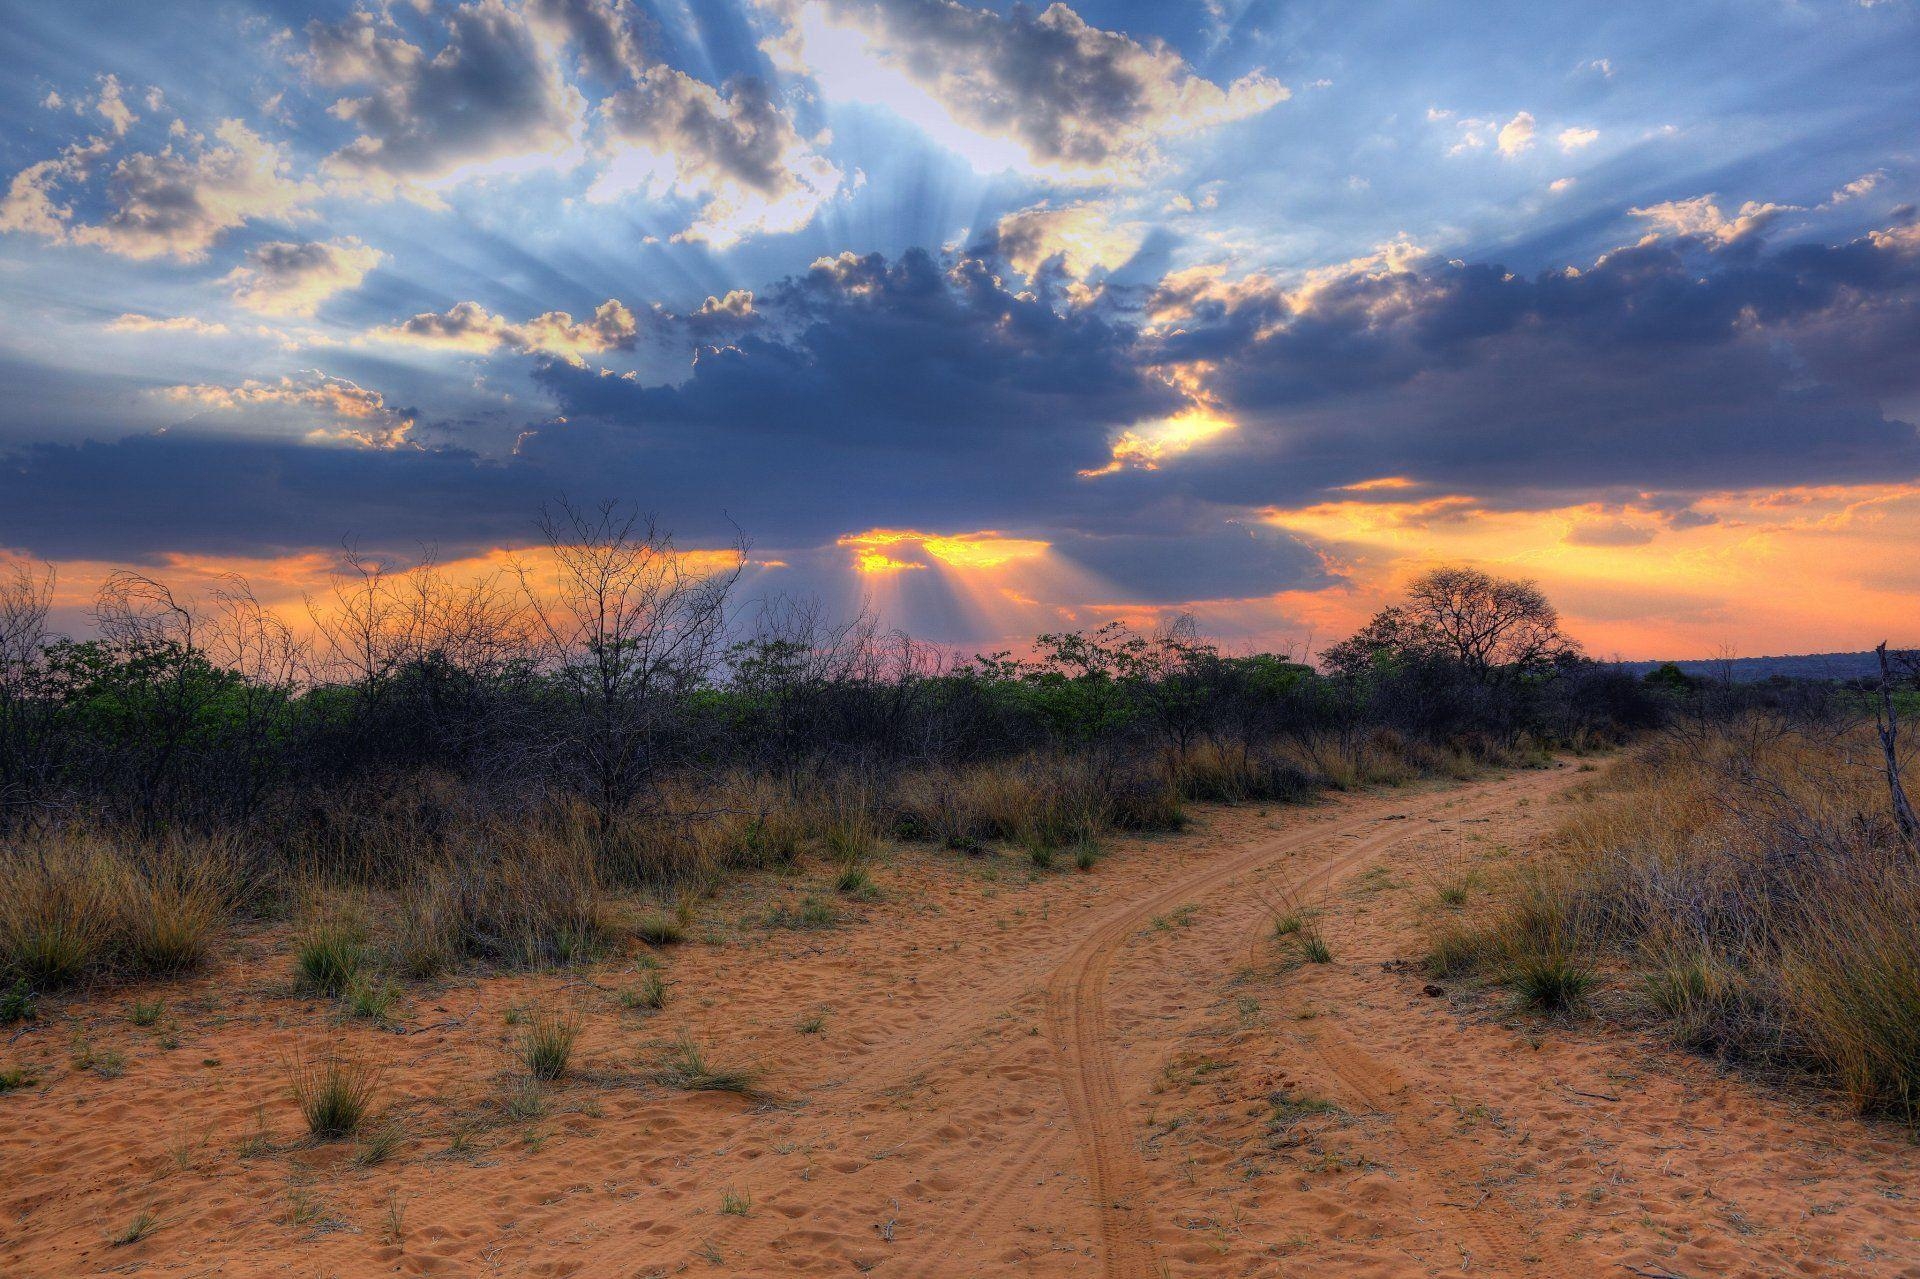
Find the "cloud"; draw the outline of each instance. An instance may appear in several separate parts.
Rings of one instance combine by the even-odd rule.
[[[1564,177],[1553,180],[1549,185],[1549,191],[1554,194],[1561,194],[1575,186],[1578,179],[1571,177]]]
[[[78,105],[80,109],[90,108],[103,119],[116,137],[123,137],[139,119],[125,103],[123,95],[123,87],[115,75],[108,74],[100,77],[98,93],[91,104],[83,102]]]
[[[89,245],[138,260],[170,257],[182,261],[200,261],[224,234],[251,221],[302,217],[319,192],[313,184],[288,177],[289,162],[281,146],[264,140],[239,120],[229,119],[216,128],[214,142],[196,133],[179,150],[171,145],[156,153],[135,152],[113,165],[105,180],[106,217],[94,224],[76,220],[72,206],[56,202],[55,192],[62,186],[88,181],[112,149],[100,138],[67,148],[59,158],[34,164],[16,175],[0,208],[0,229],[32,233],[57,243]]]
[[[1885,178],[1885,170],[1875,170],[1856,178],[1833,191],[1826,202],[1825,207],[1832,207],[1861,198],[1871,193]]]
[[[1532,147],[1536,129],[1535,119],[1530,112],[1520,111],[1501,127],[1497,136],[1497,148],[1502,155],[1508,158],[1516,158]]]
[[[1704,238],[1730,244],[1762,232],[1783,213],[1798,211],[1796,206],[1746,201],[1732,217],[1722,212],[1713,193],[1629,210],[1630,215],[1647,220],[1653,228],[1648,237],[1652,239],[1665,235]]]
[[[322,170],[343,190],[381,199],[402,195],[433,204],[437,190],[473,178],[568,166],[580,159],[585,105],[523,15],[499,0],[476,0],[446,15],[447,44],[430,57],[381,17],[359,10],[335,25],[316,20],[308,24],[305,67],[318,85],[363,87],[366,95],[342,97],[333,104],[332,114],[360,129],[357,138],[327,158]]]
[[[791,232],[809,225],[819,208],[839,190],[843,174],[799,135],[790,116],[773,102],[768,85],[752,76],[729,81],[723,92],[663,64],[647,68],[601,104],[604,169],[588,193],[591,200],[610,201],[629,191],[643,190],[655,198],[670,196],[698,204],[696,219],[673,239],[705,242],[723,250],[751,234]]]
[[[225,324],[205,321],[194,317],[159,317],[135,313],[123,313],[105,325],[109,332],[155,332],[188,333],[203,336],[221,336],[230,332]]]
[[[591,319],[576,322],[569,312],[551,311],[520,324],[509,322],[472,301],[460,302],[442,313],[422,313],[400,323],[375,330],[368,336],[380,340],[479,354],[505,347],[523,353],[547,355],[578,363],[583,355],[632,348],[639,328],[634,314],[621,302],[610,299],[597,308]],[[745,295],[745,310],[751,311],[751,294]]]
[[[1563,152],[1570,153],[1592,144],[1600,136],[1598,130],[1580,127],[1569,127],[1561,131],[1557,136],[1557,141]]]
[[[1251,73],[1223,87],[1198,75],[1177,51],[1157,41],[1140,42],[1125,34],[1093,27],[1063,2],[1036,13],[1022,6],[1004,14],[951,0],[785,0],[789,31],[771,49],[784,65],[813,73],[830,95],[864,100],[874,97],[947,135],[956,129],[1007,143],[1025,164],[1066,180],[1123,180],[1137,178],[1160,160],[1160,144],[1167,139],[1260,114],[1290,96],[1286,88],[1262,73]]]
[[[643,66],[640,46],[633,30],[633,12],[626,0],[528,0],[524,10],[529,21],[548,38],[576,49],[582,71],[611,83],[624,78]]]
[[[1403,473],[1523,503],[1525,493],[1603,490],[1612,484],[1650,490],[1843,480],[1920,473],[1920,437],[1896,412],[1920,391],[1920,373],[1897,353],[1920,318],[1920,239],[1881,232],[1842,245],[1767,247],[1755,233],[1732,234],[1732,220],[1704,218],[1692,229],[1613,251],[1584,269],[1562,268],[1522,277],[1495,264],[1421,261],[1321,278],[1312,289],[1278,278],[1177,275],[1148,304],[1156,323],[1139,358],[1159,367],[1205,368],[1204,390],[1239,426],[1162,469],[1221,503],[1254,501],[1263,488],[1344,485],[1378,474],[1378,457],[1392,458]]]
[[[1126,263],[1139,249],[1146,235],[1143,226],[1121,222],[1112,205],[1104,202],[1077,202],[1055,207],[1044,201],[1001,217],[994,227],[994,249],[1016,270],[1031,279],[1052,262],[1071,280],[1084,281],[1097,272],[1110,271]]]
[[[174,402],[217,413],[238,413],[253,410],[294,409],[320,418],[324,424],[306,431],[305,438],[313,442],[335,442],[388,450],[412,446],[408,436],[416,424],[417,412],[389,405],[381,392],[363,387],[350,380],[310,370],[299,378],[283,377],[271,382],[250,379],[237,384],[182,384],[160,388],[159,395]]]
[[[368,273],[385,260],[386,255],[352,236],[334,241],[297,243],[277,240],[257,246],[248,254],[247,261],[224,277],[235,302],[244,308],[269,315],[311,317],[322,302],[339,292],[358,287]]]

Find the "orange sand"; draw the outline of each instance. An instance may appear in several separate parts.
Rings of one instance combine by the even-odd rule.
[[[1516,1016],[1493,996],[1427,995],[1413,960],[1434,876],[1528,845],[1553,824],[1571,768],[1456,787],[1422,787],[1298,808],[1209,809],[1189,835],[1123,841],[1091,872],[1034,873],[1021,858],[902,850],[875,873],[885,896],[838,930],[772,932],[758,922],[775,901],[832,892],[817,872],[737,884],[708,906],[692,943],[660,952],[670,990],[664,1012],[626,1011],[615,994],[635,982],[632,959],[554,975],[466,980],[408,993],[393,1031],[340,1021],[332,1005],[291,995],[284,938],[244,939],[234,960],[191,982],[104,994],[62,1007],[0,1047],[0,1066],[33,1065],[40,1082],[0,1098],[0,1275],[585,1275],[1185,1276],[1190,1275],[1920,1275],[1920,1160],[1902,1129],[1851,1119],[1821,1099],[1768,1089],[1650,1040]],[[350,1143],[309,1144],[288,1092],[288,1057],[336,1039],[384,1062],[383,1102],[408,1133],[391,1160],[359,1168]],[[546,1114],[514,1120],[499,1104],[514,1070],[507,1010],[537,999],[573,1003],[586,1019],[577,1073],[549,1090]],[[759,1096],[683,1093],[649,1082],[648,1063],[684,1030],[717,1062],[760,1067]],[[1320,907],[1333,962],[1297,966],[1269,930],[1281,902]],[[119,1078],[70,1064],[78,1041],[126,1059]],[[167,1000],[161,1025],[131,1025],[132,998]],[[148,1210],[158,1225],[137,1243],[109,1243]]]

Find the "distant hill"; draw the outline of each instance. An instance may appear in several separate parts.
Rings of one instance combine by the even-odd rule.
[[[1752,682],[1779,676],[1801,679],[1824,679],[1839,680],[1879,676],[1877,656],[1871,651],[1735,658],[1729,663],[1716,659],[1677,660],[1672,663],[1686,674],[1718,678],[1729,664],[1733,682]],[[1636,675],[1643,675],[1665,663],[1656,661],[1621,662],[1622,667]]]

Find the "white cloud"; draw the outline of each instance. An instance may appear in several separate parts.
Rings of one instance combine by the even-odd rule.
[[[229,330],[225,324],[205,321],[194,317],[158,317],[135,313],[123,313],[105,325],[107,331],[140,333],[153,332],[186,333],[203,336],[218,336],[227,334]]]
[[[1557,141],[1563,152],[1570,153],[1592,144],[1600,136],[1597,130],[1580,127],[1569,127],[1561,131],[1557,136]]]
[[[694,222],[673,239],[706,242],[723,249],[754,233],[792,232],[810,224],[818,209],[840,189],[843,173],[798,133],[790,116],[774,103],[764,82],[749,78],[732,82],[725,93],[663,64],[646,69],[602,104],[604,170],[587,193],[590,200],[602,203],[639,189],[656,198],[670,196],[698,204]]]
[[[1573,187],[1576,183],[1576,179],[1572,177],[1563,177],[1552,181],[1549,185],[1549,192],[1556,194],[1560,194]]]
[[[830,97],[887,105],[986,171],[1012,167],[1064,180],[1134,181],[1160,160],[1159,145],[1169,138],[1259,114],[1290,96],[1285,86],[1255,71],[1223,87],[1197,75],[1175,49],[1090,25],[1063,2],[1037,13],[1019,8],[1008,14],[946,0],[773,0],[789,21],[785,33],[765,46],[778,65],[813,75]]]
[[[1505,157],[1514,158],[1522,154],[1532,146],[1536,130],[1535,118],[1530,112],[1520,111],[1500,128],[1497,138],[1498,151]]]
[[[570,312],[552,311],[517,324],[490,313],[476,301],[460,302],[442,313],[421,313],[397,324],[373,330],[368,335],[371,339],[482,355],[503,347],[524,353],[554,356],[578,365],[582,355],[632,347],[638,328],[634,313],[621,302],[610,299],[597,308],[590,320],[575,321]],[[729,295],[723,306],[738,306],[751,313],[751,294]]]
[[[413,412],[388,405],[380,392],[364,388],[347,379],[309,370],[298,379],[284,377],[272,382],[250,379],[238,384],[184,384],[161,388],[158,394],[170,400],[214,412],[238,412],[250,410],[289,410],[310,420],[317,415],[324,423],[305,432],[311,441],[351,444],[369,448],[390,449],[412,446],[408,436],[417,422]]]
[[[109,170],[105,185],[106,217],[98,223],[75,222],[72,206],[56,202],[57,188],[88,180],[112,147],[100,138],[67,149],[59,158],[34,164],[16,175],[0,208],[0,230],[24,231],[57,242],[92,245],[135,260],[170,257],[183,261],[199,261],[223,234],[252,220],[293,218],[302,215],[319,191],[310,183],[289,178],[287,159],[279,145],[264,140],[238,120],[226,120],[215,130],[216,143],[196,134],[179,149],[171,145],[156,153],[137,152],[126,156]]]
[[[1047,263],[1057,261],[1062,271],[1072,280],[1083,281],[1096,271],[1111,270],[1130,260],[1144,239],[1143,227],[1118,221],[1111,205],[1100,202],[1079,202],[1055,208],[1043,203],[1003,216],[996,225],[997,241],[1006,260],[1013,268],[1031,279]]]
[[[1730,244],[1763,230],[1784,213],[1797,211],[1797,206],[1747,201],[1730,217],[1720,209],[1712,193],[1683,200],[1669,201],[1642,208],[1630,208],[1629,214],[1649,221],[1653,228],[1646,238],[1648,242],[1663,235],[1694,236]]]
[[[1871,193],[1885,177],[1885,170],[1877,170],[1863,175],[1845,184],[1831,193],[1824,207],[1832,207],[1861,198]]]
[[[246,262],[224,277],[238,305],[257,312],[283,316],[312,316],[320,304],[338,292],[357,287],[387,256],[352,236],[332,241],[300,243],[277,241],[260,245],[250,252]]]

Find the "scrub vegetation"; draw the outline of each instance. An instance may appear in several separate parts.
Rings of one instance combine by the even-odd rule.
[[[1098,843],[1112,832],[1177,829],[1191,801],[1305,802],[1324,791],[1453,776],[1619,741],[1658,720],[1661,702],[1643,683],[1580,657],[1537,590],[1467,570],[1441,570],[1314,667],[1280,653],[1231,654],[1180,621],[1145,634],[1119,626],[1038,636],[1027,651],[953,656],[862,617],[831,623],[811,606],[774,600],[748,613],[732,603],[743,554],[683,556],[661,530],[613,505],[587,510],[561,505],[542,518],[544,544],[496,575],[456,579],[429,563],[398,570],[358,557],[302,620],[276,615],[235,578],[194,599],[155,578],[118,572],[99,591],[87,640],[51,633],[52,574],[17,565],[0,590],[0,985],[29,999],[80,983],[175,974],[202,962],[235,928],[285,922],[289,977],[300,990],[376,1020],[401,997],[396,984],[474,967],[523,968],[593,960],[623,946],[693,938],[700,895],[721,875],[819,857],[835,867],[840,900],[874,899],[867,860],[888,841],[923,841],[967,855],[998,844],[1027,854],[1035,870],[1098,867]],[[821,899],[792,926],[832,924],[839,909]]]

